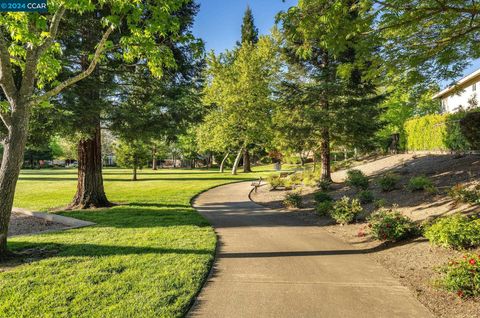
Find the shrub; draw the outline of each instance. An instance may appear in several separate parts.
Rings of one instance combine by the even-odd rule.
[[[394,209],[393,210],[381,209],[370,216],[368,220],[370,229],[370,233],[375,239],[386,241],[397,241],[409,238],[419,234],[419,227],[410,219]]]
[[[467,203],[474,204],[480,204],[480,185],[478,185],[471,189],[465,186],[466,185],[457,184],[450,189],[448,193],[451,198],[457,202]]]
[[[320,203],[328,201],[333,201],[333,198],[328,194],[324,192],[316,192],[314,195],[314,200],[318,203]]]
[[[472,112],[468,112],[465,117],[460,120],[460,128],[462,133],[470,144],[474,150],[480,150],[480,111],[474,111]]]
[[[448,115],[448,119],[446,122],[446,128],[445,132],[444,141],[448,149],[458,152],[469,150],[471,147],[468,141],[463,134],[460,125],[460,120],[465,117],[466,113],[465,111],[461,111],[456,113]]]
[[[431,180],[424,176],[419,176],[415,177],[412,177],[409,181],[406,187],[408,191],[412,192],[419,191],[423,191],[430,188],[430,189],[435,187],[434,186]]]
[[[333,208],[333,202],[331,201],[322,201],[324,202],[319,202],[316,207],[316,213],[321,216],[325,216],[330,215],[331,212]]]
[[[393,174],[389,173],[388,173],[378,179],[378,183],[383,192],[388,192],[393,191],[396,187],[397,184],[399,180],[399,177]]]
[[[448,150],[463,151],[470,147],[467,140],[460,129],[460,125],[459,120],[465,116],[465,112],[459,112],[454,114],[444,114],[440,115],[436,114],[417,117],[407,121],[404,126],[406,140],[408,150]]]
[[[318,180],[318,176],[314,173],[310,171],[306,172],[304,172],[302,176],[303,180],[303,184],[308,186],[312,186],[313,187],[317,185]]]
[[[331,182],[324,180],[320,180],[318,183],[318,185],[321,190],[321,191],[326,192],[330,190],[331,188]]]
[[[283,185],[287,188],[294,188],[294,189],[298,186],[302,184],[302,178],[300,174],[295,173],[283,179]]]
[[[372,192],[368,190],[363,190],[358,193],[357,197],[363,205],[364,204],[368,204],[373,202],[374,200],[374,196]]]
[[[475,297],[480,296],[480,256],[475,254],[465,254],[462,259],[452,260],[440,270],[443,274],[439,285],[450,292],[455,292],[460,298]]]
[[[379,209],[385,207],[387,203],[388,202],[384,199],[378,199],[374,201],[374,205],[375,209]]]
[[[296,191],[289,193],[287,193],[283,202],[284,206],[288,208],[300,208],[302,205],[302,201],[303,201],[302,197],[300,193]]]
[[[267,181],[270,185],[270,189],[273,190],[277,189],[278,187],[285,186],[285,180],[279,176],[277,175],[271,175],[267,177]]]
[[[363,210],[363,209],[358,199],[351,199],[345,195],[342,199],[334,203],[332,209],[330,213],[332,217],[337,223],[342,224],[347,224],[353,222],[359,213],[360,214]]]
[[[347,178],[346,182],[349,186],[364,190],[368,189],[369,183],[369,181],[365,174],[361,171],[359,170],[354,169],[347,171]]]
[[[424,235],[432,244],[445,247],[450,247],[455,249],[472,248],[480,245],[480,219],[477,217],[471,217],[458,214],[451,216],[442,218],[426,228]]]

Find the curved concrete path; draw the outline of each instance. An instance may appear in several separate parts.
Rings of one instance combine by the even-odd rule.
[[[245,182],[218,187],[206,192],[197,198],[193,206],[213,224],[219,238],[219,246],[213,271],[207,282],[189,313],[189,317],[323,317],[327,318],[338,317],[372,318],[379,317],[420,317],[433,317],[408,291],[382,267],[366,255],[333,237],[320,227],[309,224],[290,214],[274,211],[258,205],[249,200],[250,182]]]

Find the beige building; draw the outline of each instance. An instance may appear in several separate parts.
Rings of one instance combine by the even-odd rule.
[[[442,104],[442,111],[446,113],[453,113],[463,109],[466,110],[474,107],[478,107],[478,101],[477,96],[480,92],[480,69],[463,78],[453,85],[436,94],[433,98],[436,99],[440,99]]]

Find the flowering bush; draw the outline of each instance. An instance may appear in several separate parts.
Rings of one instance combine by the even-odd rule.
[[[424,235],[432,244],[456,249],[469,248],[475,247],[480,245],[480,219],[476,216],[472,217],[459,214],[442,218],[426,228]]]
[[[369,185],[369,181],[367,176],[361,171],[356,169],[352,169],[352,170],[347,171],[347,175],[346,184],[351,187],[358,188],[356,189],[364,190],[368,189]]]
[[[370,234],[376,239],[384,241],[398,241],[404,239],[406,239],[419,234],[419,228],[412,220],[395,210],[382,209],[372,214],[368,219],[370,232]]]
[[[351,199],[345,195],[341,200],[335,202],[330,213],[331,217],[339,224],[347,224],[353,222],[357,216],[359,214],[364,211],[358,199]]]
[[[301,192],[295,191],[294,192],[288,193],[287,193],[283,202],[284,206],[288,208],[300,208],[302,205],[302,197],[300,193]]]
[[[458,296],[463,298],[480,296],[480,255],[472,254],[468,254],[461,258],[456,260],[452,260],[445,266],[441,270],[443,275],[440,281],[440,286],[451,292],[455,292]]]

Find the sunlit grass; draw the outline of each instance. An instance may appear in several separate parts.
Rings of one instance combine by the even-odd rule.
[[[216,239],[213,230],[203,218],[190,207],[190,200],[196,194],[214,186],[238,180],[255,178],[272,172],[265,171],[235,176],[211,171],[189,170],[160,170],[156,172],[146,170],[139,173],[140,181],[132,182],[129,170],[107,169],[104,176],[107,195],[111,201],[123,204],[110,209],[62,212],[62,214],[94,222],[98,225],[85,228],[40,235],[15,237],[10,239],[9,247],[14,250],[33,248],[55,251],[52,257],[19,266],[0,274],[0,317],[170,317],[183,316],[207,274],[213,260]],[[43,211],[68,204],[75,192],[76,170],[35,170],[22,172],[15,199],[15,206],[38,211]]]

